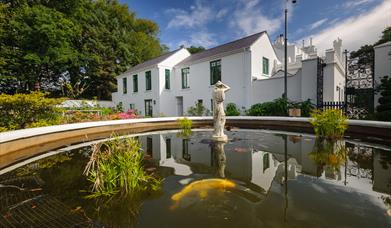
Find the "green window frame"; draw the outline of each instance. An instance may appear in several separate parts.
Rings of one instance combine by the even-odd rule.
[[[127,94],[127,79],[125,76],[123,79],[122,77],[123,90],[123,94]]]
[[[264,57],[263,58],[262,64],[263,66],[263,71],[262,69],[263,74],[268,75],[269,75],[269,59]]]
[[[147,71],[145,72],[146,84],[146,90],[148,91],[152,89],[151,73],[151,71]]]
[[[148,99],[144,101],[145,107],[145,116],[147,116],[152,117],[153,115],[152,99]]]
[[[181,70],[182,74],[181,73],[182,77],[182,89],[190,88],[189,83],[189,76],[190,72],[189,67],[185,68],[184,68]]]
[[[133,75],[133,91],[134,93],[138,92],[138,75]]]
[[[167,160],[169,157],[170,159],[172,155],[171,150],[171,138],[167,138],[166,141],[166,156]]]
[[[170,71],[169,69],[165,69],[165,89],[169,90],[170,88]]]
[[[219,81],[221,81],[221,60],[210,61],[210,84],[213,85]]]

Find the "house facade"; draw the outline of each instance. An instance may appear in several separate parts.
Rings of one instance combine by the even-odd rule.
[[[242,110],[248,109],[254,104],[273,100],[282,96],[284,85],[284,77],[283,64],[284,60],[283,49],[284,44],[281,36],[273,44],[265,31],[191,55],[186,49],[182,48],[135,66],[117,77],[118,91],[112,94],[114,104],[121,104],[124,110],[136,108],[141,115],[150,116],[185,116],[188,108],[198,103],[202,103],[207,109],[212,110],[212,87],[219,80],[230,86],[231,90],[227,92],[225,104],[234,103]],[[288,45],[288,99],[295,101],[303,101],[310,99],[312,103],[328,101],[342,101],[344,84],[343,58],[341,50],[342,40],[336,40],[332,49],[326,51],[325,57],[321,58],[317,55],[316,48],[311,44],[300,48],[294,45]]]

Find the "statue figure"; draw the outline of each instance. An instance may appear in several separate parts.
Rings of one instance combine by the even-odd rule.
[[[217,173],[220,178],[225,178],[225,177],[226,157],[224,149],[225,143],[223,142],[214,142],[213,145],[213,152],[217,162]]]
[[[213,140],[221,142],[227,142],[228,140],[227,136],[224,134],[225,118],[224,104],[223,103],[225,99],[225,92],[229,90],[231,88],[220,81],[218,81],[214,86],[212,97],[213,97],[213,111],[214,125],[214,129]]]

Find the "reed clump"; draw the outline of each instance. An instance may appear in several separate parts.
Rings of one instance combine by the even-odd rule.
[[[310,122],[313,126],[316,136],[323,138],[330,139],[338,139],[343,137],[346,130],[348,126],[347,123],[347,117],[341,112],[343,111],[333,109],[323,110],[325,111],[317,110],[313,111],[311,115],[312,119]]]
[[[161,180],[156,177],[152,174],[148,174],[144,169],[143,164],[143,154],[138,140],[131,138],[120,139],[116,136],[115,138],[106,142],[95,144],[92,149],[92,153],[90,159],[85,168],[84,173],[92,184],[91,194],[87,198],[92,198],[102,196],[112,196],[116,194],[127,196],[137,194],[148,191],[156,191],[160,189],[161,184]]]

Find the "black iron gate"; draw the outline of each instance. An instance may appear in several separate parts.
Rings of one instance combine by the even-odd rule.
[[[366,117],[374,111],[374,88],[373,67],[373,62],[367,63],[361,63],[358,58],[348,59],[347,66],[348,68],[346,82],[346,105],[345,109],[346,115],[350,118],[357,119],[361,119]]]

